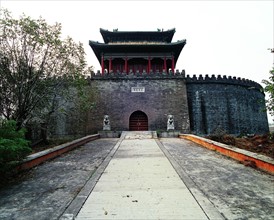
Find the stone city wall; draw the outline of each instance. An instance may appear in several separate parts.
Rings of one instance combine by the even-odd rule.
[[[190,127],[194,134],[211,134],[221,130],[230,134],[240,134],[255,133],[260,134],[268,132],[268,125],[267,116],[265,111],[265,96],[260,85],[254,81],[233,77],[220,76],[216,77],[213,74],[210,78],[207,74],[205,77],[199,76],[198,79],[195,75],[192,77],[186,76],[187,91],[190,122]]]
[[[238,134],[255,133],[260,134],[268,132],[268,125],[267,116],[265,110],[265,97],[260,84],[250,80],[228,76],[192,76],[186,75],[184,69],[181,73],[178,70],[174,73],[137,73],[133,74],[117,73],[92,74],[88,79],[92,93],[92,107],[87,117],[84,134],[91,134],[103,130],[103,123],[104,115],[109,115],[111,130],[118,131],[129,130],[129,119],[131,114],[136,111],[142,111],[148,116],[148,130],[166,131],[167,127],[167,115],[174,115],[175,129],[184,132],[182,133],[211,134],[220,131],[232,134]],[[61,119],[56,120],[58,133],[71,133],[72,128],[63,124],[72,126],[76,122],[70,123],[72,119],[63,115]]]

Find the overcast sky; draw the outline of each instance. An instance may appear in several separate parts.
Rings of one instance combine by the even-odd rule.
[[[159,28],[164,30],[175,28],[176,30],[173,41],[186,39],[187,43],[181,53],[176,65],[176,69],[185,69],[186,74],[230,75],[253,80],[259,83],[264,79],[268,79],[269,71],[274,64],[274,55],[267,48],[274,48],[274,0],[265,1],[259,0],[253,1],[141,1],[22,1],[1,0],[1,7],[6,8],[12,12],[13,16],[17,17],[23,13],[34,18],[41,16],[50,24],[57,22],[62,24],[62,32],[64,36],[70,35],[75,41],[84,43],[88,64],[94,66],[95,71],[100,69],[100,65],[88,44],[89,40],[104,42],[98,30],[103,28],[111,31],[118,28],[119,31],[155,31]]]

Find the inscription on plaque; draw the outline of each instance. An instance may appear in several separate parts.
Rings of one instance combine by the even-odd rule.
[[[131,87],[131,92],[136,93],[142,93],[140,92],[144,93],[145,91],[145,87]]]

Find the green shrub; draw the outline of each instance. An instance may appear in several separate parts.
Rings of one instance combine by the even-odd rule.
[[[17,129],[16,122],[12,120],[0,120],[0,173],[6,173],[9,171],[28,154],[33,150],[29,147],[29,143],[24,137],[25,133],[25,129],[15,130]]]
[[[274,132],[270,132],[268,136],[269,140],[273,141],[274,139]]]

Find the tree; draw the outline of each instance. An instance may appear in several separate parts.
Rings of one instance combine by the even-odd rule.
[[[271,71],[270,69],[270,75],[269,80],[265,80],[261,81],[266,85],[264,88],[264,92],[268,93],[269,94],[269,98],[270,99],[266,100],[266,105],[267,109],[272,116],[274,116],[274,66]]]
[[[56,100],[60,97],[69,100],[73,98],[71,92],[69,92],[71,87],[75,87],[80,93],[86,83],[85,76],[87,69],[86,62],[84,56],[85,54],[82,43],[75,43],[69,36],[65,39],[61,39],[61,24],[57,23],[53,25],[47,24],[45,20],[41,18],[35,20],[23,14],[19,19],[12,18],[10,12],[1,8],[0,31],[0,112],[0,116],[9,120],[12,119],[17,122],[18,129],[25,126],[27,122],[36,118],[46,121],[49,116],[60,107]]]

